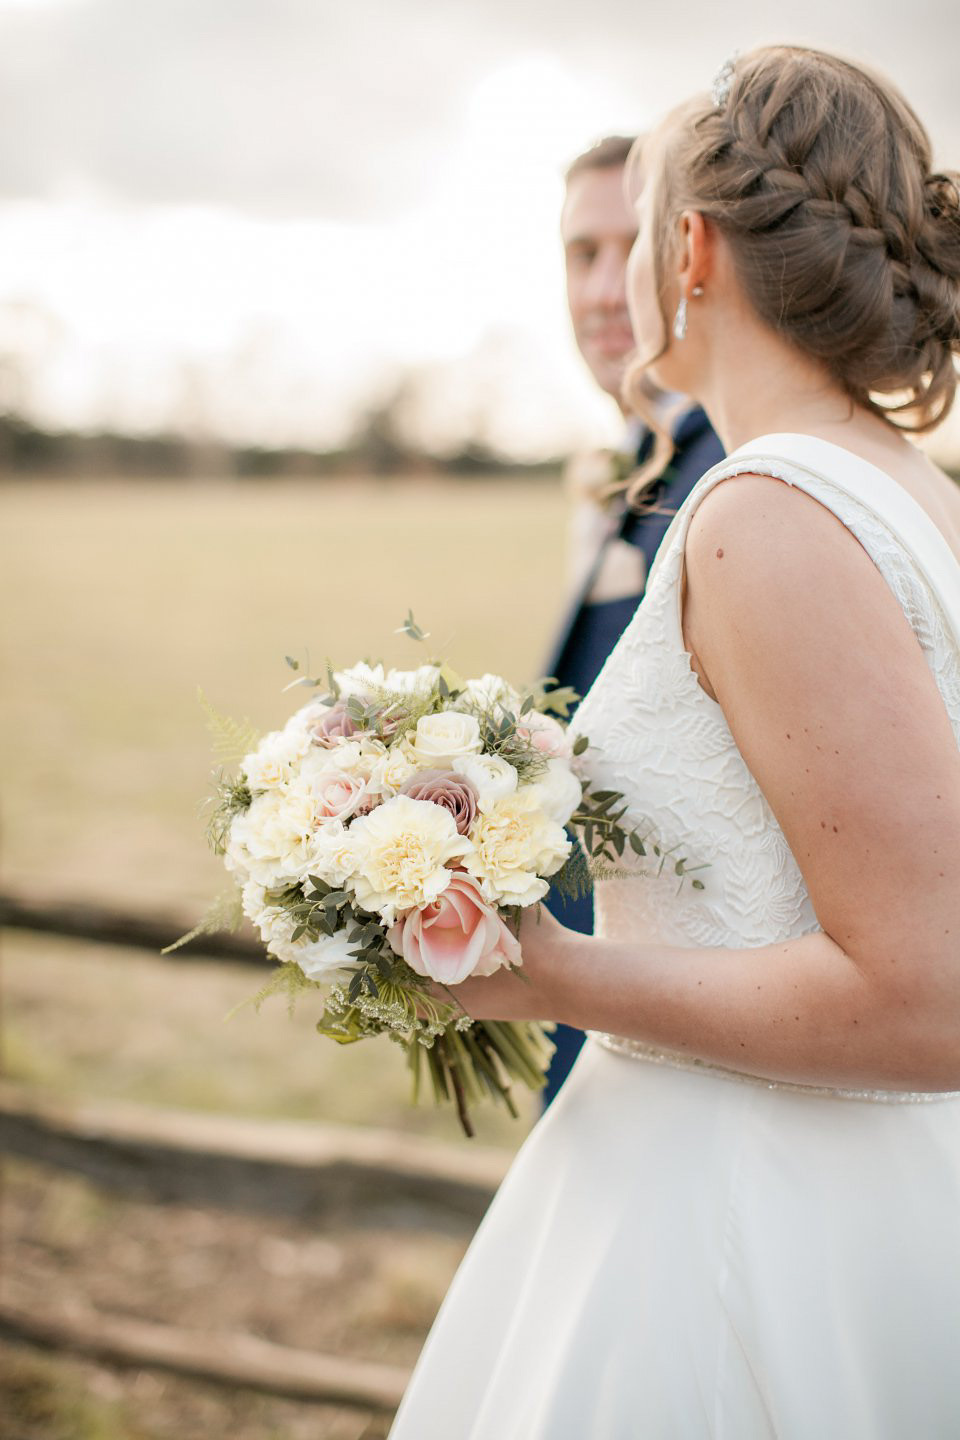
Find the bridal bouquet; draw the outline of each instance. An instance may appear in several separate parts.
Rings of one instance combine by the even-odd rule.
[[[258,740],[215,715],[222,741],[244,751],[237,774],[221,774],[208,837],[235,880],[241,912],[253,923],[280,969],[256,1001],[274,993],[320,992],[325,1007],[317,1031],[345,1043],[386,1032],[406,1049],[417,1097],[425,1068],[438,1101],[454,1100],[465,1132],[472,1135],[469,1107],[491,1095],[517,1113],[509,1093],[512,1080],[540,1089],[553,1047],[542,1025],[470,1020],[447,987],[507,966],[522,975],[522,956],[516,933],[521,911],[543,899],[552,883],[573,896],[590,887],[589,864],[567,827],[581,835],[587,853],[602,864],[645,848],[637,834],[622,827],[621,795],[611,790],[592,791],[574,772],[575,760],[589,745],[584,736],[572,742],[562,721],[576,695],[540,684],[520,693],[496,674],[465,680],[442,662],[401,670],[362,663],[327,675],[323,692],[296,711],[281,728]],[[411,615],[403,628],[415,639],[425,638]],[[321,687],[325,682],[301,679],[293,683]]]

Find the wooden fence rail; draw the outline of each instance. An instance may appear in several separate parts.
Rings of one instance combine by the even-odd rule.
[[[32,1087],[0,1081],[0,1153],[81,1174],[108,1190],[164,1203],[179,1202],[310,1219],[350,1216],[352,1223],[462,1229],[478,1223],[511,1161],[510,1152],[488,1147],[458,1145],[387,1131],[165,1110],[128,1103],[45,1096]],[[0,1299],[0,1335],[36,1346],[95,1358],[108,1364],[160,1370],[230,1387],[387,1414],[395,1411],[409,1376],[399,1367],[299,1351],[245,1334],[191,1332],[128,1317],[109,1316],[76,1304],[56,1310],[26,1307]],[[188,927],[181,917],[127,913],[80,902],[66,903],[0,894],[0,926],[102,944],[139,948],[157,953]],[[172,955],[171,960],[214,959],[264,965],[263,948],[253,936],[205,935]]]
[[[0,926],[112,945],[145,949],[156,954],[190,929],[193,922],[188,918],[171,914],[146,915],[83,902],[50,900],[0,893]],[[168,957],[173,960],[218,959],[263,965],[268,963],[262,943],[251,934],[242,931],[235,934],[221,933],[201,936]]]
[[[390,1415],[397,1407],[410,1374],[399,1367],[298,1350],[269,1342],[245,1333],[213,1333],[186,1330],[127,1317],[111,1317],[81,1305],[65,1312],[40,1312],[0,1300],[0,1336],[50,1349],[93,1358],[114,1366],[155,1369],[231,1388],[254,1390],[288,1398],[356,1408]]]
[[[289,1121],[258,1121],[239,1117],[157,1109],[132,1103],[43,1097],[30,1087],[3,1082],[0,1086],[0,1153],[78,1173],[111,1191],[164,1203],[205,1204],[228,1210],[316,1219],[349,1216],[356,1222],[410,1228],[462,1228],[476,1226],[509,1165],[510,1153],[493,1147],[460,1145],[382,1130]]]

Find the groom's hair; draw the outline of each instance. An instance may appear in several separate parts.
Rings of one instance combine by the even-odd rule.
[[[577,175],[591,171],[624,167],[628,156],[634,144],[636,137],[617,135],[610,135],[599,139],[570,162],[565,171],[564,178],[567,185]]]

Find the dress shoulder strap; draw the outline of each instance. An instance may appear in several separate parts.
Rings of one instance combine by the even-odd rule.
[[[923,578],[935,598],[957,646],[960,651],[960,564],[939,529],[921,505],[884,471],[845,448],[817,437],[803,434],[781,433],[764,435],[746,443],[704,474],[679,512],[665,538],[658,559],[667,560],[669,552],[683,549],[687,528],[698,505],[715,485],[740,473],[768,474],[812,493],[817,500],[831,508],[832,491],[840,506],[845,496],[878,521],[895,538]]]

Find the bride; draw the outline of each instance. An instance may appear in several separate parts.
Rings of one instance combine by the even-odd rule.
[[[628,282],[640,365],[665,389],[689,393],[705,406],[729,456],[701,479],[666,535],[642,605],[573,723],[589,740],[590,775],[623,792],[651,834],[650,859],[597,884],[597,935],[576,936],[542,913],[521,927],[524,981],[504,972],[455,987],[473,1017],[557,1019],[593,1032],[568,1083],[520,1151],[443,1304],[391,1433],[393,1440],[947,1440],[960,1430],[960,965],[960,492],[901,432],[933,427],[952,403],[960,338],[960,217],[956,177],[931,172],[929,138],[890,83],[825,53],[779,46],[757,50],[723,67],[712,94],[681,107],[645,145],[631,181],[640,221]]]

